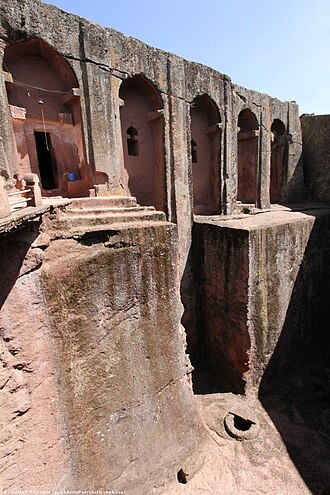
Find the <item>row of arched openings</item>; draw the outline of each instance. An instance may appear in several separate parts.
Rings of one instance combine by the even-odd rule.
[[[139,75],[123,82],[120,91],[120,98],[125,101],[121,111],[121,117],[123,141],[128,142],[124,154],[125,167],[129,177],[129,187],[132,194],[136,196],[141,204],[152,205],[164,210],[165,202],[165,183],[163,149],[163,120],[157,118],[157,113],[162,107],[162,101],[155,87]],[[220,183],[222,130],[220,113],[216,104],[208,95],[200,95],[192,103],[190,112],[191,122],[191,155],[194,213],[209,215],[220,213]],[[237,151],[238,179],[237,198],[241,203],[255,204],[257,200],[258,188],[259,140],[259,123],[254,113],[248,109],[243,109],[238,116]],[[286,171],[286,156],[285,125],[277,118],[272,124],[270,136],[271,146],[270,201],[276,203],[281,201]]]
[[[237,153],[238,167],[238,183],[237,200],[243,203],[255,204],[257,200],[258,188],[257,188],[259,177],[258,178],[259,147],[260,143],[259,136],[259,125],[255,115],[250,109],[243,109],[238,116]],[[282,199],[282,191],[285,179],[287,164],[286,144],[285,135],[285,126],[281,120],[275,119],[270,129],[271,153],[270,176],[270,203],[279,203]]]
[[[163,104],[156,88],[141,76],[136,76],[123,82],[120,91],[120,98],[125,101],[121,111],[121,119],[123,142],[128,143],[124,152],[124,160],[129,179],[129,187],[132,194],[136,196],[141,204],[154,206],[160,209],[165,209],[165,182],[163,148],[163,120],[156,117]],[[220,112],[216,104],[207,94],[196,97],[191,106],[190,114],[191,120],[191,154],[194,213],[208,215],[220,213],[220,185],[222,129]],[[254,113],[248,109],[243,109],[238,116],[237,151],[238,177],[237,200],[243,203],[255,204],[257,200],[258,188],[259,138],[259,123]],[[285,140],[285,126],[280,120],[275,119],[271,128],[271,155],[270,202],[275,203],[281,201],[286,167]]]
[[[65,181],[65,172],[69,170],[88,184],[86,156],[83,144],[82,121],[79,99],[72,97],[72,88],[78,87],[78,81],[71,67],[58,53],[39,39],[34,39],[10,46],[6,49],[4,70],[10,72],[20,84],[13,84],[8,91],[8,98],[12,108],[23,107],[26,115],[12,119],[22,170],[39,173],[44,192],[61,192],[61,186]],[[138,75],[126,79],[121,84],[119,94],[122,104],[120,111],[124,162],[128,178],[128,188],[141,205],[151,205],[160,210],[166,210],[163,101],[157,88],[143,76]],[[219,213],[221,193],[220,174],[222,157],[221,146],[222,141],[221,118],[218,107],[207,94],[195,98],[190,108],[191,126],[191,155],[194,213],[211,215]],[[237,152],[238,174],[237,200],[246,203],[255,203],[257,198],[259,143],[259,125],[256,117],[250,109],[243,109],[238,117]],[[270,197],[272,202],[280,201],[285,172],[285,125],[279,120],[274,120],[271,130],[272,141]]]
[[[206,214],[210,215],[219,212],[221,156],[221,124],[220,115],[216,105],[206,94],[195,99],[191,108],[191,154],[193,185],[194,214]],[[250,109],[243,109],[238,116],[237,145],[237,200],[245,204],[256,204],[258,191],[259,137],[259,125],[255,115]],[[286,135],[285,125],[279,119],[275,119],[270,129],[271,149],[270,194],[270,203],[276,203],[282,201],[282,192],[285,179],[287,159],[285,133]]]

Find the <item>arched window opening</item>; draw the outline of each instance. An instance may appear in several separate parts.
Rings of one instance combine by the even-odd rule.
[[[7,74],[7,95],[17,149],[18,167],[22,174],[31,172],[39,175],[43,194],[47,196],[60,195],[72,197],[86,195],[90,185],[90,178],[85,151],[80,103],[80,94],[77,79],[72,68],[64,58],[43,40],[36,38],[6,46],[3,69]],[[70,171],[76,180],[70,182],[66,179]]]
[[[284,135],[286,131],[284,123],[279,119],[275,119],[272,124],[271,128],[271,132],[275,138],[279,136],[280,136]]]
[[[195,98],[191,106],[191,153],[194,214],[209,215],[220,213],[220,167],[221,123],[220,114],[216,104],[208,95],[204,94]]]
[[[196,163],[198,162],[197,151],[197,144],[195,140],[193,138],[191,141],[191,159],[192,163]]]
[[[120,86],[119,97],[123,102],[120,111],[124,165],[127,172],[128,182],[128,188],[131,194],[136,197],[139,204],[145,206],[153,206],[159,210],[166,211],[166,195],[164,161],[164,122],[163,101],[156,87],[141,74],[125,79]]]
[[[131,126],[127,129],[126,133],[128,137],[127,138],[127,143],[128,155],[131,156],[139,156],[139,145],[137,135],[138,137],[138,131],[132,126]]]
[[[282,196],[282,191],[286,173],[287,151],[288,141],[286,138],[286,131],[284,123],[280,119],[275,119],[271,127],[271,159],[270,182],[270,201],[272,204],[281,202]]]
[[[259,127],[257,119],[254,113],[248,109],[243,109],[238,116],[238,145],[237,152],[238,174],[238,183],[237,200],[243,203],[256,204],[257,198],[257,173],[258,155],[259,133]]]

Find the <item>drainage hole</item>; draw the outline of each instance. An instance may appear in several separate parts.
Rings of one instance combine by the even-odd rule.
[[[177,474],[177,479],[179,483],[183,484],[187,484],[187,482],[188,482],[186,473],[182,470],[184,469],[180,469]]]
[[[237,430],[244,431],[248,431],[251,427],[251,426],[255,424],[254,422],[248,419],[244,419],[244,418],[235,414],[233,414],[234,418],[234,426]]]

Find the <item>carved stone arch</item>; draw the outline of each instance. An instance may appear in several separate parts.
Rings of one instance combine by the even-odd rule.
[[[124,80],[120,85],[119,96],[123,103],[120,110],[124,163],[128,176],[128,187],[131,194],[136,197],[139,204],[146,206],[153,206],[160,210],[166,211],[166,199],[164,153],[164,105],[163,100],[156,86],[143,75],[137,74]],[[131,127],[138,133],[129,138],[127,132]],[[137,143],[134,148],[133,139]]]
[[[196,97],[192,102],[190,111],[191,119],[191,157],[193,189],[193,199],[194,213],[207,215],[218,214],[220,211],[220,175],[221,119],[219,110],[217,105],[207,94],[203,94]]]
[[[18,169],[23,173],[30,172],[37,173],[40,177],[43,194],[49,196],[55,195],[76,196],[85,195],[92,184],[87,166],[83,133],[78,81],[72,68],[65,58],[42,39],[32,38],[22,42],[17,42],[7,46],[5,52],[3,69],[6,73],[8,99],[18,154]]]
[[[287,161],[288,155],[287,150],[288,144],[286,128],[283,122],[279,119],[274,119],[271,128],[271,157],[270,180],[270,203],[272,204],[281,202],[282,196],[282,192],[287,172]]]
[[[257,178],[259,139],[259,124],[256,115],[248,108],[244,108],[239,114],[237,124],[238,128],[237,143],[237,155],[238,177],[237,200],[243,203],[256,204],[257,198]]]

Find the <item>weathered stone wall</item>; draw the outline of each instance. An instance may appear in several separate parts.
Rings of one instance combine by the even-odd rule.
[[[83,134],[78,141],[86,151],[88,175],[95,186],[107,177],[109,194],[129,195],[129,170],[125,166],[124,153],[127,137],[120,127],[125,101],[119,97],[123,82],[139,76],[158,93],[162,111],[157,125],[161,130],[164,189],[158,199],[170,221],[177,223],[178,240],[173,224],[142,225],[79,241],[71,237],[42,242],[33,228],[1,239],[3,280],[1,328],[4,349],[2,388],[4,400],[0,406],[3,419],[2,472],[8,488],[126,489],[144,493],[179,470],[182,461],[196,446],[200,437],[198,418],[188,377],[190,371],[180,319],[183,312],[180,302],[179,283],[184,310],[183,320],[188,336],[188,349],[196,362],[204,359],[216,377],[218,390],[242,392],[258,384],[265,371],[270,378],[298,364],[300,358],[326,360],[327,338],[329,215],[288,213],[267,213],[238,220],[197,219],[192,248],[193,196],[191,148],[191,107],[199,96],[206,95],[219,117],[219,142],[218,191],[212,191],[218,214],[230,215],[242,211],[238,197],[238,122],[241,111],[251,110],[258,125],[254,126],[255,206],[266,210],[270,205],[271,162],[274,137],[271,129],[275,120],[281,123],[284,130],[281,139],[285,144],[284,183],[278,196],[284,204],[304,200],[301,131],[297,106],[233,84],[229,77],[199,64],[195,64],[35,0],[14,0],[0,3],[0,62],[7,47],[37,37],[54,49],[73,70],[79,84]],[[4,74],[0,74],[0,173],[9,181],[19,167],[8,105]],[[325,200],[327,193],[322,181],[323,156],[312,173],[307,142],[307,165],[313,198]]]
[[[261,254],[258,264],[260,268],[264,266],[263,272],[267,274],[267,278],[260,279],[260,271],[254,271],[255,277],[251,293],[255,295],[250,302],[254,313],[253,324],[260,330],[256,340],[259,351],[255,357],[256,379],[263,376],[265,382],[285,378],[292,371],[300,371],[311,365],[325,368],[329,367],[330,346],[329,335],[330,315],[329,311],[330,299],[329,281],[330,277],[330,220],[329,209],[320,210],[316,209],[294,214],[298,217],[283,225],[279,224],[276,228],[265,231],[263,244],[260,233],[254,235],[252,252],[255,260]],[[254,290],[259,281],[259,290]]]
[[[39,489],[59,486],[61,481],[72,468],[68,447],[68,435],[61,398],[59,363],[54,336],[51,329],[41,281],[41,267],[44,256],[44,247],[42,239],[38,237],[38,227],[33,229],[29,226],[15,233],[0,238],[1,291],[0,304],[1,308],[0,325],[2,349],[1,358],[1,401],[0,406],[1,430],[0,468],[4,489],[25,489],[29,486]]]
[[[193,234],[194,256],[196,267],[196,276],[198,287],[199,317],[198,326],[198,345],[203,347],[202,362],[214,372],[216,383],[220,390],[225,391],[231,390],[240,393],[244,393],[244,384],[243,375],[248,370],[249,352],[251,345],[250,337],[247,331],[248,310],[249,250],[248,233],[243,229],[232,229],[215,225],[211,223],[197,222],[194,226]]]
[[[329,204],[330,200],[330,142],[329,138],[330,134],[330,115],[301,115],[301,121],[304,151],[304,172],[306,193],[309,200],[320,201]]]
[[[3,346],[1,379],[2,399],[0,406],[2,431],[0,471],[6,489],[102,489],[125,490],[129,493],[145,493],[179,470],[183,461],[200,441],[199,421],[189,379],[190,364],[185,352],[185,335],[180,323],[182,311],[179,294],[176,226],[163,222],[156,224],[98,233],[85,240],[59,239],[50,242],[35,229],[32,233],[27,229],[1,238],[1,277],[4,282],[1,291],[1,337]]]
[[[71,66],[76,76],[81,93],[80,98],[83,130],[87,159],[91,180],[97,183],[99,177],[107,177],[111,194],[129,194],[129,176],[125,166],[123,149],[126,144],[126,136],[122,135],[120,109],[125,103],[119,96],[122,82],[137,75],[141,76],[158,92],[163,104],[163,162],[164,170],[161,175],[164,191],[158,195],[169,220],[177,223],[180,249],[180,273],[183,277],[182,284],[182,296],[185,307],[184,325],[194,341],[195,335],[195,296],[193,290],[193,260],[189,257],[193,211],[193,195],[191,149],[191,106],[197,97],[205,95],[212,101],[220,117],[219,162],[214,201],[218,209],[217,213],[231,214],[241,206],[237,203],[238,157],[238,116],[243,109],[250,109],[254,114],[259,126],[258,147],[256,158],[256,206],[264,208],[269,207],[272,134],[271,127],[276,118],[283,123],[288,149],[281,198],[285,203],[303,199],[303,188],[301,154],[301,133],[297,105],[279,100],[233,84],[229,77],[200,64],[189,62],[175,55],[158,50],[109,28],[105,28],[36,0],[13,0],[10,4],[4,1],[0,6],[1,35],[4,47],[36,37],[41,39],[60,54]],[[13,135],[7,105],[0,106],[0,133],[6,140],[0,160],[4,175],[9,178],[15,169],[10,164],[17,162],[13,142]],[[6,101],[5,85],[2,79],[3,97]]]
[[[317,210],[304,213],[280,212],[233,220],[208,222],[200,219],[196,225],[196,261],[198,273],[200,312],[199,329],[202,336],[201,343],[204,348],[206,362],[210,364],[220,390],[246,391],[259,384],[266,371],[265,379],[270,380],[287,373],[311,362],[328,365],[329,345],[327,334],[329,323],[329,272],[330,218],[328,210]]]
[[[222,126],[220,177],[220,203],[224,212],[231,213],[235,206],[237,190],[237,119],[241,109],[250,108],[255,114],[260,127],[260,147],[258,169],[259,181],[258,204],[264,207],[269,204],[270,144],[270,127],[275,118],[284,122],[287,134],[291,136],[289,158],[287,168],[287,184],[283,190],[283,198],[288,201],[294,200],[301,196],[302,189],[300,160],[301,140],[297,106],[293,103],[284,103],[274,98],[234,85],[228,77],[202,65],[188,62],[176,56],[155,49],[110,29],[102,27],[35,0],[24,0],[1,4],[0,17],[3,28],[2,36],[6,43],[10,44],[34,37],[41,38],[63,55],[73,68],[82,91],[81,99],[86,149],[90,166],[97,171],[108,175],[114,193],[127,189],[127,178],[123,163],[122,140],[120,128],[119,101],[118,97],[121,81],[130,76],[141,74],[157,88],[164,101],[165,142],[164,142],[167,209],[171,220],[177,219],[181,231],[191,215],[192,199],[190,145],[190,105],[197,96],[207,94],[219,108]],[[7,120],[3,125],[4,130],[10,131]],[[2,113],[6,114],[5,106]]]

